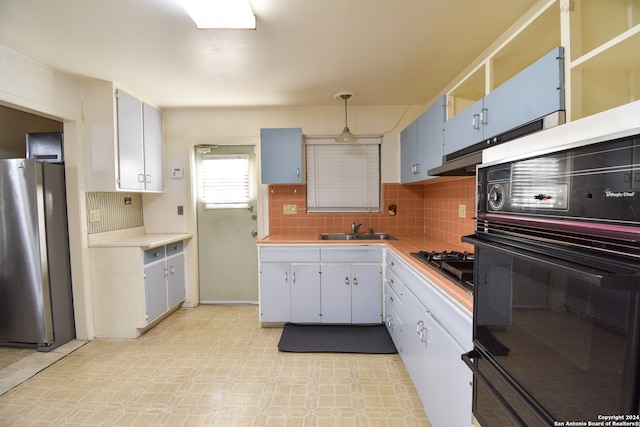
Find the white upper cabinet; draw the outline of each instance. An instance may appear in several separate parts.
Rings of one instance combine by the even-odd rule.
[[[83,83],[83,107],[86,161],[87,165],[86,179],[88,191],[126,191],[159,192],[164,190],[163,172],[162,115],[159,110],[114,87],[111,82]]]

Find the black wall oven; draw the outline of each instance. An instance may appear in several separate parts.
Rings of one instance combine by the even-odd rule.
[[[638,426],[640,374],[640,135],[590,145],[509,163],[489,165],[478,168],[478,205],[476,234],[462,239],[474,245],[474,350],[462,358],[474,373],[474,414],[482,426],[600,425],[612,420]]]

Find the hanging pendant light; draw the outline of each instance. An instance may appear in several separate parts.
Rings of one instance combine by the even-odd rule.
[[[336,137],[335,140],[337,142],[354,142],[358,140],[351,132],[348,127],[347,122],[347,100],[353,95],[348,92],[342,92],[335,95],[336,99],[340,98],[344,100],[345,112],[345,126],[341,134]]]

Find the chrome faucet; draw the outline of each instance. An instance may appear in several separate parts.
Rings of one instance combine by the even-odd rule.
[[[364,224],[365,223],[361,223],[357,225],[353,222],[351,228],[351,232],[352,234],[356,234],[359,227],[363,226]]]

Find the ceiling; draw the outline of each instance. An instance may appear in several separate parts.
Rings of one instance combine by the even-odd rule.
[[[178,0],[0,0],[0,44],[54,68],[87,79],[107,80],[160,107],[235,106],[334,106],[343,103],[333,97],[336,92],[347,90],[355,93],[348,105],[423,105],[430,101],[537,1],[527,0],[250,0],[258,22],[256,30],[197,30]]]

